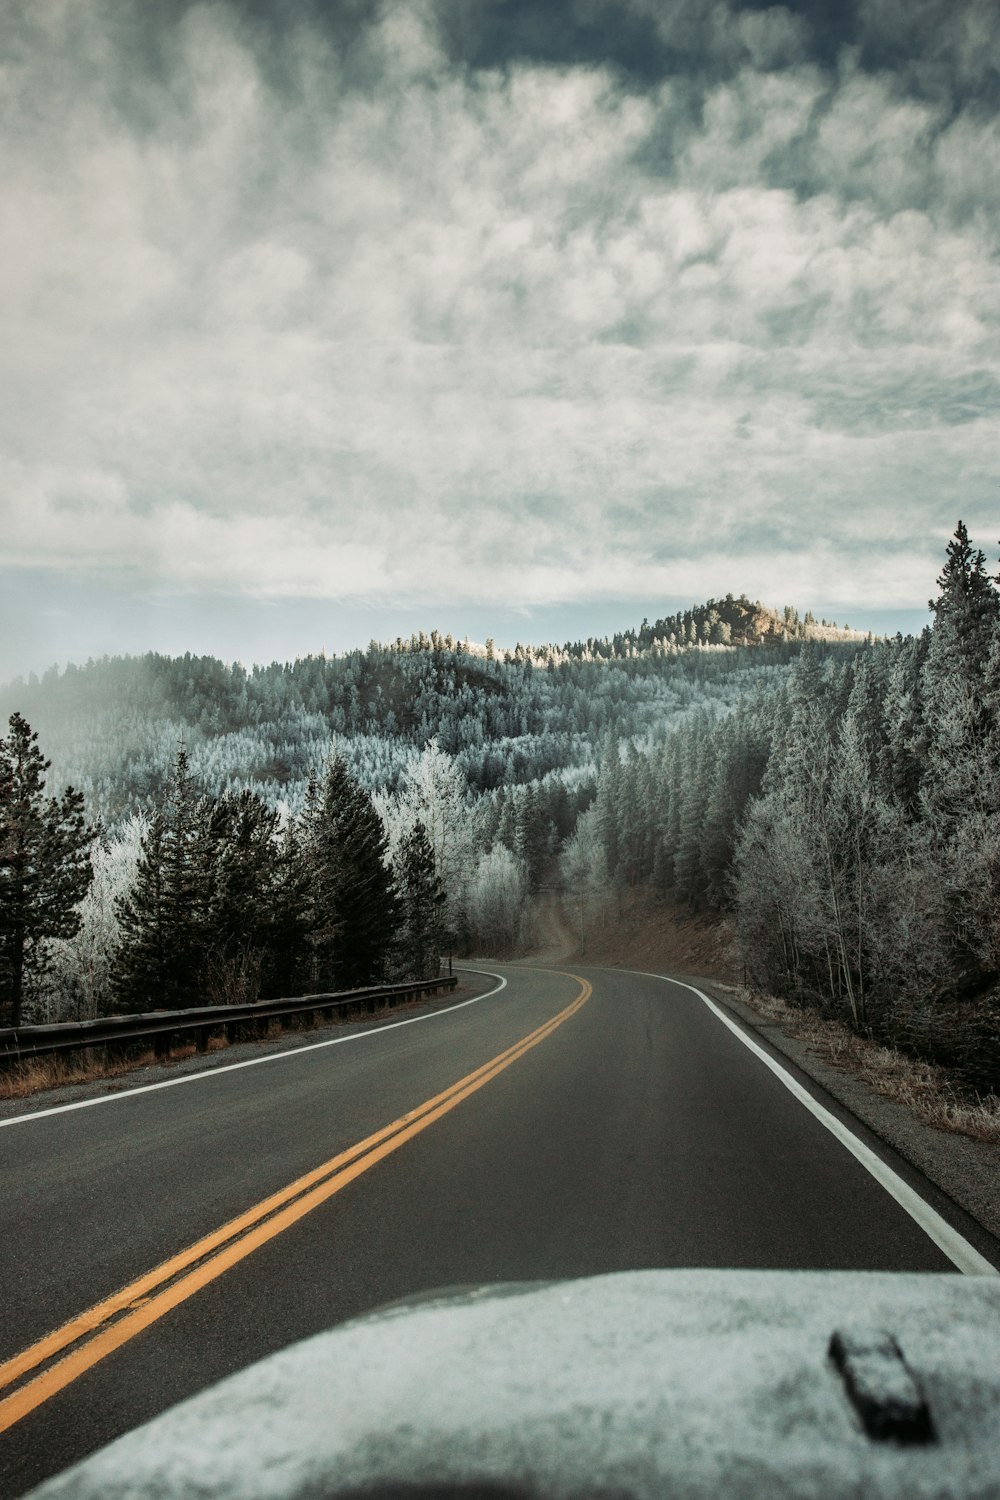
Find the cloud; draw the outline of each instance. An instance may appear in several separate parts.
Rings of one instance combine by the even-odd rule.
[[[3,318],[0,492],[7,559],[21,567],[132,578],[136,586],[349,599],[449,597],[529,605],[578,597],[702,596],[734,588],[784,603],[919,604],[957,513],[985,525],[995,505],[1000,301],[995,114],[983,102],[992,31],[984,7],[861,7],[850,34],[832,36],[821,8],[645,5],[305,7],[294,23],[266,5],[84,6],[39,1],[16,12],[2,69]],[[930,42],[932,15],[942,21],[941,61]]]

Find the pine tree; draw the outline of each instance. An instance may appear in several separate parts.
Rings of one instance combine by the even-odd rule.
[[[939,598],[928,603],[935,616],[935,639],[941,631],[940,642],[952,659],[952,668],[970,669],[976,676],[980,673],[989,651],[994,630],[1000,617],[1000,597],[986,568],[985,554],[971,545],[965,524],[960,520],[948,546],[946,563],[937,581],[940,592]]]
[[[310,957],[308,968],[308,989],[313,992],[333,988],[335,956],[341,932],[339,896],[343,876],[338,826],[335,817],[328,815],[325,805],[326,784],[322,787],[315,776],[310,776],[298,839],[300,856],[308,877],[307,941]]]
[[[498,793],[499,814],[495,834],[492,841],[492,846],[503,845],[513,853],[517,846],[517,823],[513,787],[502,787]]]
[[[619,872],[625,884],[635,886],[648,871],[644,866],[644,834],[649,814],[649,803],[643,799],[642,791],[645,762],[633,745],[629,745],[625,761],[620,768],[616,812],[618,835]]]
[[[291,821],[275,846],[273,879],[270,889],[271,910],[268,931],[267,953],[261,991],[268,997],[298,995],[308,989],[312,980],[310,937],[310,924],[312,913],[312,878],[300,829]]]
[[[656,813],[658,832],[656,851],[655,887],[662,896],[674,886],[676,878],[676,855],[680,837],[681,789],[685,766],[685,749],[682,734],[671,734],[663,747],[658,770],[658,795],[656,801]]]
[[[706,896],[714,907],[721,908],[729,903],[728,885],[737,830],[749,801],[758,794],[766,762],[766,749],[757,741],[752,728],[743,716],[734,715],[719,726],[714,737],[716,745],[716,760],[705,806],[701,836],[701,865],[706,883]]]
[[[704,819],[715,768],[716,748],[714,739],[706,726],[701,726],[701,733],[691,736],[682,791],[679,821],[679,836],[675,859],[675,872],[677,895],[693,912],[698,910],[707,884],[703,860]]]
[[[171,952],[164,891],[166,821],[162,812],[157,812],[151,819],[141,842],[141,852],[133,888],[119,901],[117,912],[121,942],[112,971],[112,984],[119,1006],[132,1011],[166,1007],[170,990]]]
[[[274,840],[279,816],[249,790],[228,795],[202,808],[207,843],[206,856],[210,874],[207,893],[207,949],[204,962],[208,994],[220,1003],[252,1002],[259,994],[272,943],[279,854]]]
[[[984,553],[973,549],[962,521],[948,547],[948,558],[938,582],[942,594],[930,604],[936,616],[922,677],[929,745],[922,793],[928,814],[940,821],[945,837],[972,807],[984,815],[992,809],[995,725],[992,718],[988,682],[989,662],[1000,623],[1000,596],[986,570]]]
[[[607,870],[613,880],[617,875],[620,857],[619,838],[619,805],[621,792],[622,768],[617,733],[613,729],[608,731],[603,751],[598,777],[596,801],[596,818],[603,846]]]
[[[48,961],[46,942],[50,939],[71,937],[79,928],[78,904],[85,894],[93,874],[88,852],[93,831],[84,823],[82,794],[69,787],[60,799],[45,797],[45,776],[51,764],[37,747],[37,735],[18,712],[10,717],[8,739],[0,739],[0,983],[7,992],[11,1025],[20,1026],[25,979],[42,974]]]
[[[123,941],[115,968],[114,985],[119,1003],[127,1010],[176,1009],[200,1003],[204,1000],[204,962],[209,939],[209,909],[211,882],[211,842],[207,831],[208,809],[197,797],[183,744],[176,753],[165,808],[151,819],[133,889],[121,902],[119,913]]]
[[[314,983],[335,989],[354,988],[384,977],[395,933],[397,902],[386,860],[387,840],[371,799],[348,772],[340,754],[333,753],[305,816],[304,838],[305,856],[313,882],[311,940],[315,956]]]
[[[886,795],[895,800],[911,820],[918,816],[920,787],[927,756],[927,733],[925,724],[921,672],[929,648],[930,630],[926,627],[919,638],[904,640],[898,636],[895,643],[894,660],[889,672],[883,706],[885,744],[881,777]]]
[[[433,850],[423,824],[418,820],[400,845],[398,887],[403,921],[399,937],[399,957],[404,974],[408,977],[425,977],[436,973],[446,937],[444,915],[445,893],[436,871]]]
[[[548,821],[536,787],[529,785],[519,788],[516,806],[515,852],[523,863],[528,875],[530,891],[536,892],[541,882],[550,849]]]

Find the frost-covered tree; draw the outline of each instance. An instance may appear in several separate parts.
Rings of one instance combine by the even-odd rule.
[[[50,1019],[85,1019],[109,1013],[112,1001],[112,974],[122,940],[119,907],[133,892],[148,826],[148,818],[140,812],[127,819],[114,838],[104,835],[93,842],[90,853],[93,876],[89,887],[78,907],[79,927],[74,935],[51,943],[51,967],[45,991]]]
[[[521,941],[527,915],[530,887],[528,873],[522,861],[503,845],[498,845],[479,859],[468,889],[466,909],[470,932],[470,946],[476,952],[500,958],[516,951]]]
[[[911,821],[919,815],[921,782],[926,768],[928,734],[922,680],[922,671],[929,646],[931,632],[926,628],[918,638],[904,640],[900,637],[894,642],[882,702],[885,742],[883,753],[883,780],[887,795],[903,809]]]
[[[732,883],[741,951],[753,979],[774,991],[845,1013],[856,1026],[959,1065],[978,1087],[1000,1088],[1000,675],[1000,596],[961,522],[949,547],[933,627],[917,640],[879,642],[839,668],[818,672],[804,652],[785,689],[766,705],[776,728],[761,795],[750,803],[736,844]]]
[[[419,822],[432,849],[435,871],[445,895],[443,920],[452,932],[460,931],[465,918],[465,895],[477,856],[477,818],[472,808],[468,782],[457,761],[431,739],[419,757],[408,763],[397,795],[376,797],[375,802],[384,826],[389,857],[398,870],[402,845]]]
[[[597,783],[596,804],[596,821],[602,841],[605,867],[613,877],[619,870],[619,829],[622,771],[619,742],[616,732],[612,728],[605,739]]]
[[[938,579],[939,596],[928,603],[936,618],[932,642],[930,674],[934,676],[934,658],[947,658],[952,671],[967,672],[976,679],[980,676],[989,652],[1000,615],[1000,596],[987,570],[984,551],[972,547],[965,524],[960,520],[947,549],[946,563]]]
[[[990,657],[1000,628],[1000,595],[986,570],[984,553],[971,547],[964,524],[960,522],[948,547],[948,560],[938,580],[940,595],[930,606],[936,615],[923,673],[923,691],[928,724],[927,769],[922,788],[927,814],[940,820],[945,837],[949,826],[973,808],[981,815],[996,806],[997,778],[996,732],[1000,724],[993,718],[987,680]]]
[[[602,911],[611,893],[611,884],[605,858],[605,846],[599,822],[598,810],[592,806],[579,816],[573,836],[567,841],[559,859],[560,881],[569,913],[579,929],[581,944],[585,944],[594,913]]]
[[[423,825],[434,852],[436,867],[449,892],[455,888],[467,866],[470,842],[467,782],[455,760],[443,751],[436,740],[430,740],[419,759],[406,769],[402,798],[407,808]]]

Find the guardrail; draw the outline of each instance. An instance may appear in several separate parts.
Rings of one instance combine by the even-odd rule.
[[[173,1036],[192,1035],[200,1052],[206,1050],[211,1033],[224,1028],[229,1041],[259,1035],[270,1020],[354,1010],[372,1013],[380,1006],[403,1002],[457,986],[457,976],[441,976],[430,979],[337,992],[228,1005],[107,1017],[84,1021],[0,1029],[0,1066],[39,1056],[97,1047],[123,1052],[139,1043],[152,1042],[157,1057],[168,1054]]]

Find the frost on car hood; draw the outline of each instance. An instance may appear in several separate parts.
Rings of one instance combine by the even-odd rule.
[[[510,1495],[740,1497],[784,1494],[807,1497],[995,1497],[1000,1489],[996,1441],[1000,1425],[1000,1280],[944,1275],[690,1271],[626,1272],[574,1281],[447,1292],[400,1304],[295,1345],[175,1408],[35,1491],[36,1499],[115,1500],[125,1496],[270,1500],[358,1494],[435,1493],[458,1486]],[[862,1375],[879,1385],[879,1350],[895,1345],[929,1409],[933,1436],[912,1443],[869,1437],[829,1346],[835,1330],[866,1360]],[[887,1389],[899,1384],[899,1371],[888,1370]]]

